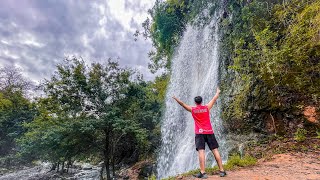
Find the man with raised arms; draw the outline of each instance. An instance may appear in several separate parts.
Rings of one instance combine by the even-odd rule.
[[[190,106],[186,104],[174,96],[173,97],[181,106],[191,113],[195,123],[195,140],[196,150],[198,151],[200,167],[200,171],[195,177],[204,179],[208,178],[208,177],[205,171],[205,142],[212,152],[218,165],[220,172],[220,176],[223,177],[227,175],[223,168],[221,157],[218,150],[219,145],[218,144],[214,134],[210,120],[210,116],[209,112],[218,98],[221,89],[217,88],[216,94],[208,104],[202,106],[202,97],[200,96],[195,97],[194,99],[196,106]]]

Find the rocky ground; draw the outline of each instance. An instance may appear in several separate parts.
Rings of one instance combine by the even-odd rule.
[[[263,158],[258,161],[257,165],[250,167],[241,168],[227,172],[227,177],[219,177],[218,173],[210,174],[208,180],[220,179],[231,180],[320,180],[320,152],[308,153],[298,153],[293,153],[278,154],[268,158]],[[191,177],[177,177],[176,179],[186,180],[193,179],[198,179],[190,176]]]
[[[305,153],[297,152],[292,152],[290,153],[278,154],[267,158],[263,158],[258,161],[257,165],[250,167],[241,168],[231,171],[227,171],[228,175],[222,178],[217,175],[219,174],[210,174],[208,179],[211,180],[217,179],[234,180],[298,180],[320,180],[320,152],[309,152]],[[97,175],[97,173],[92,173],[92,169],[88,172],[86,177],[85,175],[85,171],[81,171],[82,175],[80,175],[80,172],[74,173],[79,175],[78,177],[74,176],[69,178],[65,177],[62,178],[55,174],[48,173],[42,169],[38,167],[34,167],[33,169],[29,169],[23,170],[18,173],[8,174],[4,176],[0,177],[0,180],[25,179],[31,180],[44,179],[98,179],[98,177],[90,177],[90,173],[92,176],[93,174]],[[190,179],[197,179],[192,177],[185,177],[181,178],[177,177],[177,179],[187,180]],[[137,177],[130,176],[129,179],[133,178],[136,179]],[[31,170],[35,173],[30,173]]]
[[[292,153],[280,154],[272,156],[271,159],[261,159],[256,166],[244,168],[232,171],[227,172],[228,174],[226,177],[222,178],[217,175],[210,175],[208,179],[218,179],[235,180],[239,179],[244,180],[298,180],[296,179],[303,180],[320,180],[320,152],[315,153]]]
[[[217,175],[219,174],[209,174],[209,180],[219,179],[234,180],[320,180],[320,139],[316,138],[310,138],[302,142],[298,142],[291,138],[286,139],[274,140],[266,144],[261,145],[261,144],[251,147],[249,152],[246,152],[252,156],[259,157],[258,163],[254,166],[241,168],[236,168],[235,170],[229,171],[227,176],[222,178]],[[197,179],[191,176],[189,177],[177,177],[177,179],[187,180],[188,179]]]
[[[320,138],[310,138],[302,142],[296,142],[293,138],[283,139],[278,140],[273,140],[266,144],[253,145],[245,152],[259,159],[256,165],[249,167],[237,168],[231,171],[227,171],[228,175],[224,178],[219,177],[217,173],[209,174],[209,180],[219,179],[232,180],[303,180],[320,180]],[[62,179],[77,180],[92,180],[99,179],[99,173],[100,167],[83,164],[78,168],[70,169],[69,173],[62,175],[53,171],[50,171],[50,164],[43,164],[38,166],[30,168],[26,168],[15,172],[0,175],[0,180],[45,180],[49,179],[54,180]],[[148,179],[152,174],[155,168],[153,162],[150,160],[144,160],[128,168],[120,170],[119,175],[117,179]],[[176,179],[187,180],[196,178],[189,176],[185,177],[177,176]]]
[[[43,163],[43,164],[35,166],[36,167],[26,167],[23,169],[13,172],[0,175],[0,180],[63,180],[99,180],[99,173],[101,168],[87,164],[83,164],[77,168],[71,168],[69,169],[69,173],[65,173],[61,174],[54,171],[50,171],[51,166],[52,165]]]

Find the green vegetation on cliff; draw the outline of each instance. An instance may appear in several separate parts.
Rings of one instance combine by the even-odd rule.
[[[238,85],[238,90],[234,93],[231,102],[225,110],[224,114],[226,119],[229,120],[229,127],[234,130],[244,128],[246,129],[254,127],[259,131],[266,128],[266,121],[273,122],[273,131],[280,134],[284,134],[290,128],[286,126],[292,120],[295,125],[303,121],[302,112],[305,106],[310,105],[318,107],[320,95],[320,65],[319,61],[320,55],[320,43],[319,39],[320,25],[319,23],[320,1],[297,0],[285,1],[260,1],[256,0],[249,3],[239,3],[235,1],[229,3],[226,12],[229,16],[223,19],[222,23],[223,39],[223,47],[229,53],[223,59],[231,70],[230,72],[234,74],[232,83]],[[315,126],[311,129],[315,130]]]
[[[156,2],[153,8],[149,10],[152,20],[148,19],[143,23],[144,31],[144,36],[152,39],[153,45],[156,50],[149,52],[149,56],[151,61],[149,64],[149,68],[153,73],[162,68],[170,68],[170,59],[173,53],[175,47],[179,42],[179,40],[184,30],[186,23],[186,17],[189,8],[188,1],[169,0],[164,2],[156,1]]]

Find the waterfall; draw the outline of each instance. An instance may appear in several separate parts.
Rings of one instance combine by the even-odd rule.
[[[214,96],[218,85],[219,57],[219,37],[218,32],[219,28],[218,21],[221,13],[217,12],[212,18],[211,22],[199,27],[188,24],[180,43],[175,52],[172,62],[171,77],[167,91],[165,104],[166,108],[162,122],[161,130],[162,136],[162,143],[159,154],[157,168],[158,178],[163,178],[176,175],[187,171],[199,168],[198,156],[194,144],[194,122],[190,112],[186,111],[177,103],[172,99],[172,95],[177,97],[189,105],[195,106],[193,98],[199,95],[203,97],[203,104],[207,104]],[[215,135],[219,144],[219,151],[224,162],[227,160],[227,150],[225,137],[222,124],[221,113],[221,103],[219,99],[210,111],[210,116]],[[206,167],[216,165],[213,155],[206,145]]]

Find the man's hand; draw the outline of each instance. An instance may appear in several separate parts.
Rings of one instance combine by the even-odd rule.
[[[219,94],[221,92],[218,86],[216,92],[217,93]]]
[[[180,100],[174,96],[172,98],[174,99],[183,107],[188,111],[191,112],[192,110],[192,108],[188,105],[187,105]]]
[[[208,109],[210,110],[211,109],[218,98],[220,93],[220,90],[218,86],[216,92],[216,93],[212,100],[207,104]]]

